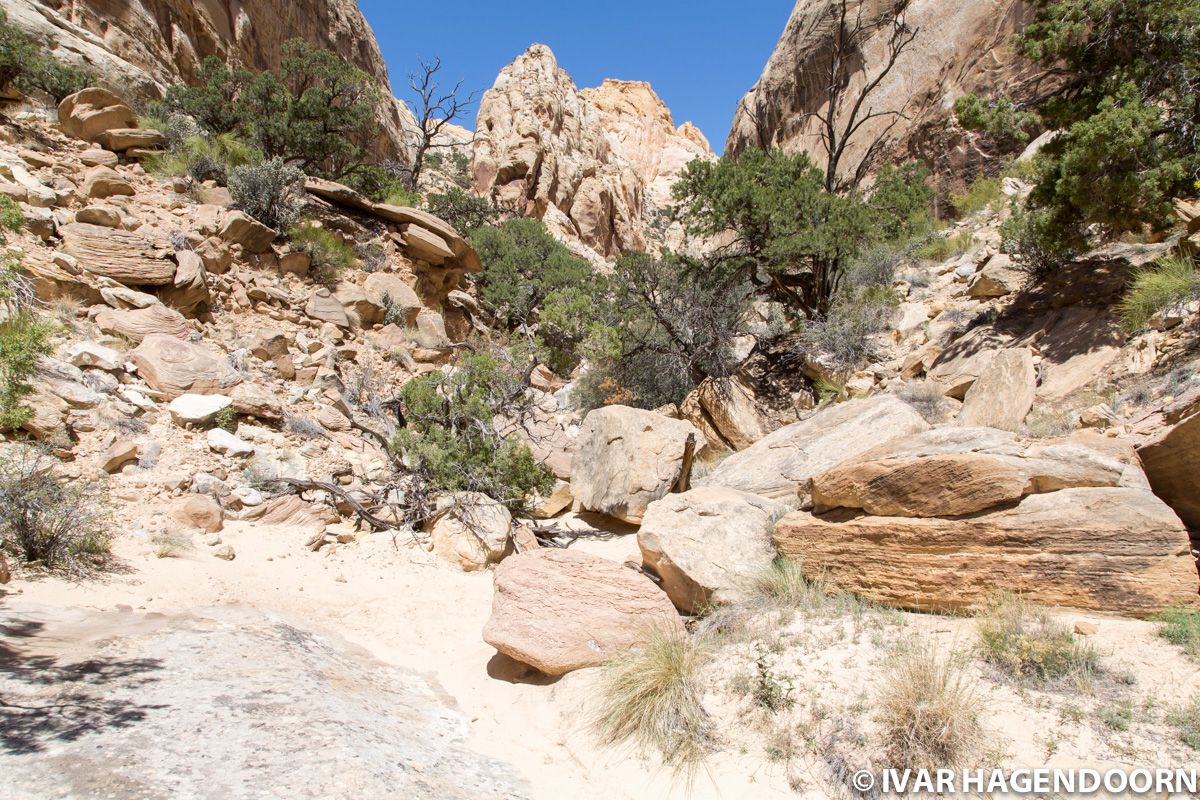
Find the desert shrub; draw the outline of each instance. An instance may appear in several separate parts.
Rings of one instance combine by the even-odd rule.
[[[32,390],[28,382],[35,372],[40,358],[49,355],[53,349],[50,338],[55,326],[38,321],[29,310],[19,310],[13,315],[8,317],[0,326],[0,429],[7,430],[18,428],[32,418],[32,410],[23,404],[24,399]],[[0,297],[6,287],[0,286]]]
[[[222,185],[227,182],[230,171],[236,168],[259,163],[263,158],[258,151],[234,134],[226,133],[217,135],[193,135],[174,145],[165,153],[150,160],[148,166],[152,172],[164,175],[177,175],[186,176],[197,182],[214,181]]]
[[[1052,212],[1046,209],[1028,208],[1016,205],[1011,216],[1001,224],[1002,251],[1012,256],[1018,265],[1035,276],[1044,276],[1073,258],[1087,246],[1084,237],[1064,231]]]
[[[1138,331],[1147,327],[1152,319],[1161,312],[1180,312],[1187,303],[1200,298],[1200,274],[1193,259],[1185,256],[1172,256],[1163,259],[1135,274],[1129,288],[1121,300],[1120,313],[1124,327],[1130,331]]]
[[[976,750],[982,741],[979,718],[982,702],[976,687],[969,677],[963,660],[954,653],[939,654],[931,643],[919,643],[902,649],[891,658],[877,701],[879,726],[888,765],[903,769],[930,769],[954,767],[963,764]]]
[[[1133,721],[1134,708],[1132,704],[1127,698],[1101,707],[1097,711],[1097,718],[1113,731],[1124,732],[1129,730]]]
[[[214,419],[214,426],[231,433],[235,432],[237,415],[232,406],[228,406],[217,413]]]
[[[652,629],[639,646],[617,657],[603,667],[599,679],[597,707],[592,725],[602,743],[610,745],[630,743],[639,751],[653,750],[661,753],[666,763],[678,770],[694,769],[712,748],[715,740],[713,725],[701,702],[704,690],[700,674],[708,656],[708,648],[704,641],[680,631]]]
[[[965,194],[951,194],[950,202],[959,216],[964,217],[970,216],[988,208],[995,207],[1005,199],[1000,178],[982,176],[973,182]]]
[[[960,97],[955,104],[955,114],[960,125],[966,129],[984,132],[1002,141],[1025,142],[1040,127],[1040,118],[1036,113],[1020,109],[1008,98],[989,99],[970,94]]]
[[[1034,439],[1054,438],[1069,435],[1077,428],[1076,410],[1070,407],[1050,406],[1041,408],[1035,408],[1026,418],[1024,422],[1025,432]]]
[[[304,438],[318,438],[325,435],[325,430],[320,424],[309,418],[304,416],[285,413],[283,419],[283,427],[285,431],[295,434]]]
[[[10,197],[6,195],[0,195],[0,228],[9,231],[17,232],[23,227],[25,221],[23,212],[18,203]]]
[[[977,619],[981,657],[1013,677],[1030,678],[1041,681],[1069,677],[1080,683],[1087,683],[1098,666],[1098,656],[1092,646],[1077,641],[1069,628],[1053,619],[1046,610],[1036,607],[1018,595],[1001,594],[991,598]]]
[[[342,273],[357,266],[357,258],[353,248],[346,244],[334,233],[322,227],[311,224],[303,224],[291,227],[286,234],[292,247],[309,255],[311,269],[310,273],[319,284],[331,289],[336,286]]]
[[[521,508],[532,491],[548,495],[554,484],[553,472],[535,460],[527,444],[513,432],[529,417],[532,401],[518,369],[493,354],[477,353],[466,356],[451,373],[437,372],[411,380],[398,392],[407,425],[394,436],[392,447],[411,471],[432,489],[443,492],[476,491],[514,508]],[[508,420],[507,426],[497,420]]]
[[[473,231],[498,222],[502,212],[487,198],[477,196],[455,186],[444,193],[430,193],[426,200],[426,209],[435,215],[449,223],[465,235],[470,235]]]
[[[234,202],[234,206],[267,225],[278,230],[286,229],[298,220],[303,206],[304,190],[304,175],[298,168],[278,158],[272,158],[257,164],[238,166],[228,172],[228,187]]]
[[[1200,611],[1183,608],[1176,608],[1163,611],[1154,618],[1159,624],[1158,632],[1161,637],[1184,649],[1189,656],[1200,659]]]
[[[0,88],[13,87],[26,93],[36,90],[44,91],[57,101],[95,82],[94,76],[84,69],[63,64],[48,55],[24,31],[8,22],[7,13],[0,8]]]
[[[820,353],[834,369],[841,371],[852,370],[881,356],[880,334],[889,331],[899,305],[899,298],[889,285],[848,286],[837,293],[827,313],[805,323],[799,332],[798,343],[800,352]]]
[[[968,231],[964,230],[950,236],[937,233],[930,234],[923,242],[914,247],[913,252],[914,256],[922,260],[933,262],[940,262],[963,255],[970,250],[973,242],[973,235]]]
[[[175,532],[167,532],[152,537],[152,543],[155,547],[154,551],[156,558],[162,559],[167,558],[178,558],[193,549],[192,542],[188,536]]]
[[[1192,701],[1169,712],[1167,716],[1167,723],[1178,730],[1181,741],[1194,750],[1200,751],[1200,696],[1196,696]]]
[[[794,706],[794,683],[790,676],[776,671],[769,652],[761,643],[756,643],[755,654],[756,654],[751,692],[754,703],[758,706],[772,712],[785,710]]]
[[[0,540],[5,550],[30,562],[40,562],[50,569],[76,570],[94,566],[96,560],[108,552],[111,521],[106,499],[99,485],[88,481],[64,479],[53,475],[49,461],[39,449],[22,447],[0,458]]]
[[[782,556],[777,556],[769,565],[751,579],[748,586],[750,598],[756,598],[762,604],[774,604],[794,608],[801,608],[815,606],[824,600],[827,595],[827,588],[822,581],[812,579],[805,575],[800,563]]]
[[[935,424],[944,421],[948,413],[948,405],[942,388],[936,381],[926,381],[920,383],[910,384],[901,389],[898,393],[899,397],[915,409],[928,423]]]

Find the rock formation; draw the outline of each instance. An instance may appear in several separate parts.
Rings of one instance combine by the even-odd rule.
[[[583,254],[597,260],[644,248],[662,236],[650,230],[655,212],[668,204],[671,187],[684,165],[695,158],[714,158],[700,131],[686,123],[676,128],[669,111],[647,83],[607,80],[600,88],[579,90],[546,45],[535,44],[501,71],[493,87],[482,97],[477,121],[472,170],[475,190],[522,214],[544,220],[553,233]]]
[[[1027,13],[1027,4],[1019,0],[981,0],[959,3],[942,0],[913,0],[905,19],[917,35],[870,97],[869,106],[876,111],[903,111],[904,118],[878,117],[864,124],[844,156],[851,169],[859,162],[872,140],[896,120],[886,137],[889,143],[879,155],[879,164],[919,157],[935,165],[936,172],[945,173],[977,163],[982,155],[947,124],[954,101],[964,94],[996,87],[1019,92],[1018,80],[1029,66],[1015,55],[1008,43]],[[789,152],[806,151],[818,159],[824,157],[815,117],[810,116],[824,107],[829,99],[816,75],[827,74],[833,26],[841,0],[797,0],[791,17],[759,80],[740,101],[725,151],[735,155],[749,147],[780,147]],[[845,90],[850,97],[879,73],[891,28],[882,28],[869,37],[856,58],[856,68]],[[848,0],[851,21],[860,9],[867,19],[889,4],[883,0]],[[839,118],[843,123],[851,103],[845,103]]]
[[[145,97],[159,97],[169,84],[193,80],[203,60],[211,55],[258,70],[277,69],[281,62],[281,45],[296,37],[318,47],[332,50],[376,80],[383,97],[378,113],[383,132],[375,150],[382,156],[407,152],[403,130],[416,127],[410,109],[392,98],[387,69],[371,29],[354,0],[307,0],[297,3],[274,0],[247,2],[164,0],[134,0],[128,3],[111,0],[13,0],[4,4],[11,22],[32,33],[54,57],[67,63],[84,65],[127,91]]]

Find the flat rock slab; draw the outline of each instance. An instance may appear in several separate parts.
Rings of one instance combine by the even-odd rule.
[[[169,249],[138,234],[80,222],[60,226],[59,233],[63,241],[62,250],[76,258],[81,268],[90,273],[109,278],[129,286],[161,286],[173,283],[177,265],[170,257]]]
[[[0,694],[7,702],[43,710],[4,718],[0,733],[0,768],[6,797],[128,798],[132,800],[275,798],[310,800],[365,798],[522,798],[530,791],[508,766],[467,749],[468,721],[429,677],[378,662],[364,650],[273,615],[235,609],[208,609],[180,616],[103,613],[24,606],[0,611],[5,647],[0,652]]]

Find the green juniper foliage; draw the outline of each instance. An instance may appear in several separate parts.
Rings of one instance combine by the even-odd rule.
[[[0,88],[13,87],[23,92],[44,91],[57,101],[94,83],[96,77],[84,69],[63,64],[44,53],[43,48],[18,27],[9,23],[6,12],[0,8]]]

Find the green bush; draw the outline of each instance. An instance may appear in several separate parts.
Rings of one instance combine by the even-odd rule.
[[[0,324],[0,430],[12,430],[20,427],[32,418],[32,410],[23,404],[24,399],[32,390],[28,382],[35,372],[39,359],[50,354],[54,350],[49,340],[55,326],[37,321],[29,311],[23,309]]]
[[[302,224],[290,228],[286,234],[292,247],[305,253],[310,258],[310,273],[316,282],[331,289],[336,286],[343,272],[354,268],[357,264],[357,258],[353,249],[332,232],[313,224]]]
[[[960,256],[969,251],[973,242],[972,232],[963,230],[951,236],[946,236],[940,233],[931,234],[913,249],[913,255],[922,260],[936,263]]]
[[[451,224],[460,232],[468,236],[478,229],[496,223],[500,217],[500,209],[496,208],[489,199],[470,194],[454,186],[445,193],[431,193],[426,200],[426,209],[435,215]]]
[[[303,207],[304,191],[304,175],[298,168],[278,158],[272,158],[258,164],[237,166],[229,171],[228,186],[235,207],[254,217],[263,223],[278,230],[286,229],[298,220]]]
[[[112,522],[104,493],[99,484],[89,481],[56,477],[44,455],[36,448],[20,447],[0,458],[0,547],[29,562],[40,562],[50,570],[79,571],[96,565],[96,561],[108,552]]]
[[[554,485],[554,473],[534,459],[529,447],[516,435],[497,428],[497,417],[516,425],[530,412],[530,397],[515,369],[490,354],[468,354],[450,373],[437,372],[411,380],[401,388],[399,395],[407,425],[396,434],[392,446],[409,469],[432,489],[441,492],[475,491],[514,508],[522,508],[531,492],[547,495]]]
[[[94,77],[86,70],[62,64],[44,53],[38,44],[31,40],[25,32],[8,22],[7,13],[0,8],[0,88],[13,87],[26,93],[36,90],[44,91],[57,101],[95,82]]]
[[[150,160],[147,165],[150,170],[158,174],[187,176],[198,183],[211,180],[223,185],[227,183],[230,170],[262,162],[262,155],[235,134],[225,133],[212,136],[202,134],[190,136],[175,144],[165,153]]]
[[[421,200],[420,195],[407,189],[400,178],[395,175],[393,171],[381,166],[364,164],[342,178],[343,183],[373,201],[391,205],[414,206],[419,204]]]
[[[951,194],[950,202],[960,217],[966,217],[977,213],[987,208],[993,208],[1002,203],[1005,197],[1002,188],[1003,184],[1000,178],[982,176],[973,182],[965,194]]]
[[[1037,113],[1025,110],[1019,110],[1009,98],[986,99],[969,93],[958,99],[955,104],[955,114],[960,125],[967,129],[982,131],[1002,140],[1006,139],[1021,142],[1027,141],[1040,125],[1040,118]]]
[[[1063,224],[1051,209],[1023,207],[1017,204],[1012,214],[1001,226],[1002,250],[1013,257],[1019,266],[1036,276],[1045,276],[1072,259],[1087,247],[1087,242],[1077,227]]]
[[[25,222],[24,214],[18,203],[7,195],[0,195],[0,228],[14,232],[19,231],[23,226]]]
[[[1135,274],[1130,287],[1121,300],[1120,311],[1123,324],[1128,331],[1135,332],[1145,329],[1154,317],[1161,312],[1177,310],[1193,300],[1200,299],[1200,274],[1193,259],[1182,256],[1171,256],[1163,259]]]
[[[1200,611],[1183,608],[1175,608],[1162,612],[1155,618],[1159,625],[1159,635],[1176,645],[1181,647],[1191,657],[1200,659]]]

